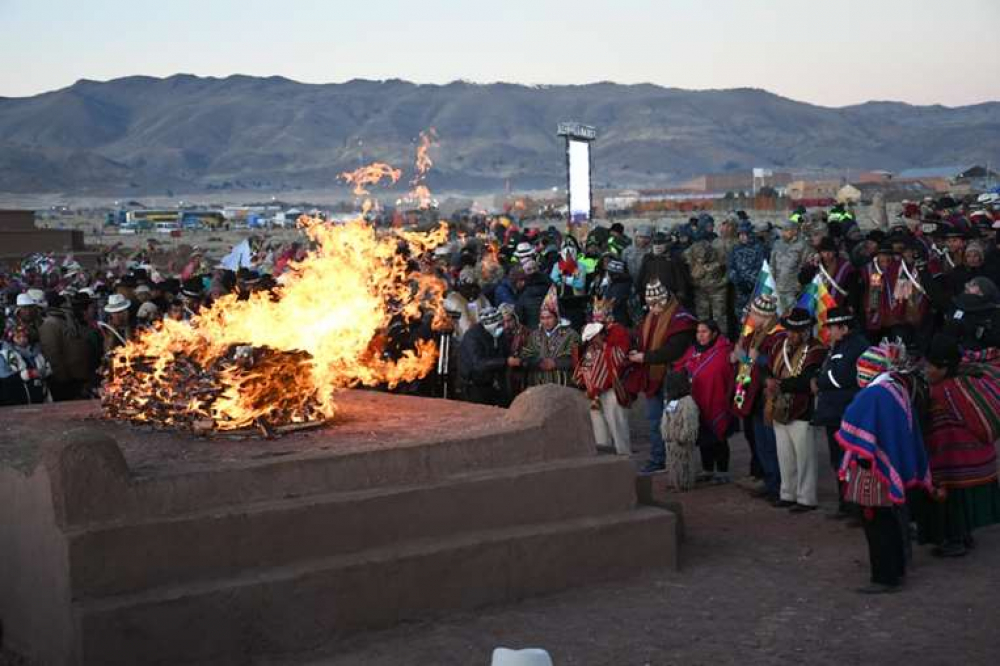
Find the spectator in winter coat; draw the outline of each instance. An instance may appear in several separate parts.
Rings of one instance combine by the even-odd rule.
[[[530,331],[538,327],[541,305],[549,289],[551,283],[545,275],[539,272],[537,264],[534,260],[529,259],[521,263],[526,275],[524,287],[518,296],[515,311],[520,322],[526,326]]]
[[[502,315],[496,309],[488,308],[481,313],[478,322],[470,328],[460,342],[459,351],[459,377],[462,384],[462,392],[467,401],[480,404],[503,406],[507,404],[505,373],[509,357],[509,349],[504,345]]]
[[[640,269],[638,292],[645,295],[649,284],[657,282],[666,289],[683,305],[690,305],[692,294],[690,279],[687,266],[681,258],[672,256],[669,251],[669,243],[667,235],[661,231],[654,235],[652,242],[652,251],[645,258]]]
[[[52,375],[49,382],[52,398],[57,401],[78,399],[83,397],[84,388],[93,384],[93,375],[96,364],[88,338],[88,330],[77,317],[71,300],[64,297],[57,305],[49,309],[39,329],[39,339],[41,351],[51,365]]]
[[[770,264],[775,282],[780,311],[787,312],[794,306],[800,289],[798,278],[802,263],[807,249],[805,241],[801,238],[799,226],[795,222],[788,220],[781,225],[781,237],[775,242],[771,252]]]
[[[848,308],[834,307],[829,310],[825,324],[830,347],[817,375],[812,381],[812,391],[816,396],[816,405],[811,424],[825,429],[831,465],[835,471],[840,469],[843,451],[835,437],[840,425],[842,415],[860,388],[857,383],[857,360],[870,346],[868,341],[857,328],[854,316]],[[848,517],[848,512],[843,497],[843,484],[841,484],[837,517]]]
[[[735,297],[735,313],[737,322],[743,320],[745,311],[750,303],[763,262],[767,259],[767,252],[766,248],[754,232],[753,224],[748,221],[743,221],[738,226],[738,242],[729,256],[728,263],[728,278],[733,286]]]
[[[613,301],[613,313],[614,319],[618,324],[627,328],[631,328],[632,324],[629,312],[629,304],[633,291],[633,284],[631,278],[626,274],[624,262],[619,259],[613,258],[607,260],[605,274],[595,290],[595,297]]]
[[[494,304],[497,308],[506,303],[513,305],[517,303],[518,296],[525,286],[526,276],[523,268],[519,265],[515,265],[510,268],[507,274],[499,283],[494,291]]]
[[[635,235],[635,242],[623,251],[622,258],[626,265],[628,273],[631,277],[634,284],[638,286],[639,276],[643,261],[647,255],[651,252],[651,242],[653,234],[653,229],[651,225],[646,224],[640,225]]]
[[[20,322],[10,329],[8,339],[0,343],[0,406],[34,404],[50,400],[47,380],[51,373],[51,369],[38,344],[33,344],[30,340],[30,331],[27,325]]]
[[[728,282],[725,258],[710,239],[707,231],[701,239],[696,241],[685,252],[685,259],[690,269],[691,281],[694,293],[695,315],[702,321],[711,319],[718,322],[723,336],[729,337],[728,315],[726,308]]]

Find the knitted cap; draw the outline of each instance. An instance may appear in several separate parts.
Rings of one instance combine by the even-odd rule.
[[[607,265],[607,269],[608,273],[621,274],[625,273],[625,266],[624,262],[619,259],[613,258],[608,260]]]
[[[671,294],[668,289],[655,279],[647,284],[645,292],[645,298],[648,305],[656,302],[663,302],[669,299]]]
[[[767,294],[759,294],[754,300],[751,305],[751,312],[765,318],[775,315],[777,311],[777,300],[773,295]]]
[[[482,310],[479,316],[479,322],[486,327],[498,324],[502,322],[502,315],[499,310],[489,307]]]
[[[859,358],[856,364],[858,386],[863,388],[867,386],[877,377],[888,370],[890,365],[890,360],[885,354],[883,349],[878,346],[873,346],[868,348]]]

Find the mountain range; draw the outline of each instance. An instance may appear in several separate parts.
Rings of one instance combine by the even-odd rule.
[[[103,82],[81,80],[66,88],[25,98],[0,98],[0,192],[100,193],[123,196],[164,191],[261,190],[338,187],[338,174],[375,160],[404,168],[404,180],[410,177],[417,138],[422,129],[435,128],[440,142],[430,150],[435,164],[427,180],[432,190],[490,191],[508,184],[520,190],[565,184],[564,147],[555,132],[558,121],[573,120],[596,126],[599,135],[594,145],[595,186],[657,187],[702,173],[766,167],[784,170],[904,169],[909,167],[996,162],[1000,154],[1000,102],[960,107],[920,106],[881,101],[832,109],[795,101],[758,89],[692,91],[646,84],[626,85],[606,83],[566,86],[534,86],[456,82],[441,86],[395,81],[354,80],[339,84],[304,84],[280,77],[200,77],[180,74],[166,78],[135,76]]]

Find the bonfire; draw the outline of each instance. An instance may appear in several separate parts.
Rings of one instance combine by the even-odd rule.
[[[393,387],[425,377],[437,364],[436,342],[418,340],[411,349],[387,352],[387,331],[431,316],[438,327],[448,320],[443,305],[445,286],[441,279],[421,273],[412,260],[448,240],[445,223],[429,234],[397,230],[379,232],[362,218],[342,225],[305,217],[298,221],[314,247],[302,261],[291,263],[275,290],[252,293],[245,301],[234,294],[224,296],[186,323],[167,319],[117,350],[109,362],[101,405],[107,418],[207,433],[219,431],[254,430],[270,435],[330,421],[336,415],[336,391],[361,385]],[[400,173],[384,165],[373,165],[344,176],[358,192],[384,178],[395,181]]]

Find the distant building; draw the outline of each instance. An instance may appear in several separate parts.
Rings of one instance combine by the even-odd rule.
[[[96,260],[97,252],[88,251],[84,243],[84,232],[79,230],[52,230],[40,229],[35,226],[35,212],[30,210],[0,210],[0,265],[13,268],[17,266],[29,255],[36,253],[54,253],[58,255],[72,253],[76,259],[86,266],[90,265]]]
[[[701,192],[745,192],[749,193],[758,190],[763,187],[780,188],[786,186],[792,179],[791,174],[787,173],[774,172],[766,169],[757,169],[737,172],[709,174],[700,175],[679,185],[679,189],[691,190]],[[755,172],[762,175],[755,176]]]
[[[793,201],[802,200],[834,200],[842,186],[842,182],[838,180],[818,180],[814,181],[798,180],[788,184],[785,189],[787,197]]]
[[[862,193],[860,189],[850,184],[846,184],[837,191],[836,198],[839,203],[859,203],[862,198]]]
[[[994,186],[1000,176],[994,171],[980,165],[949,166],[908,169],[899,173],[895,180],[902,181],[919,181],[938,192],[965,192],[989,189]]]
[[[936,191],[920,181],[904,181],[892,180],[883,183],[867,182],[856,182],[846,186],[838,193],[838,197],[845,188],[849,187],[856,191],[859,197],[856,201],[863,204],[871,204],[876,193],[880,193],[886,202],[900,202],[904,200],[919,200],[927,196],[934,196]]]
[[[864,184],[873,183],[885,183],[893,180],[894,176],[893,172],[882,170],[874,170],[870,171],[862,172],[858,177],[856,182]]]

